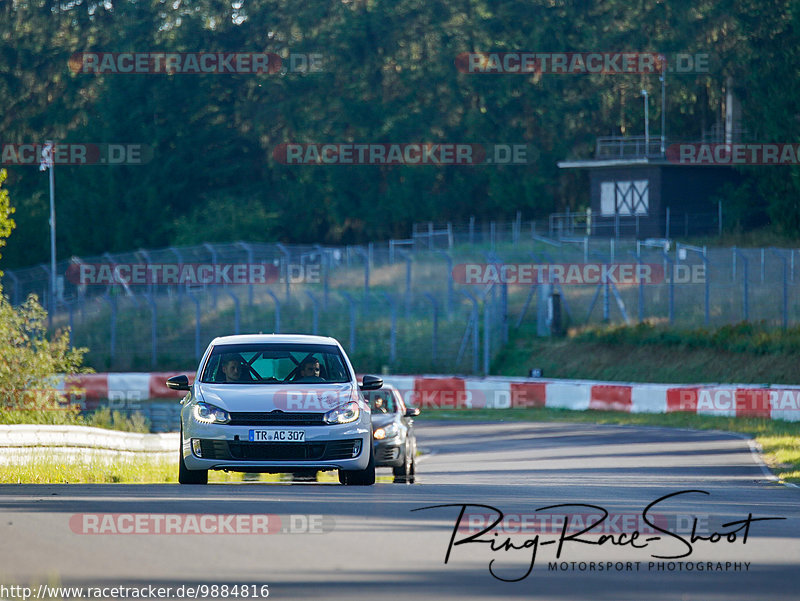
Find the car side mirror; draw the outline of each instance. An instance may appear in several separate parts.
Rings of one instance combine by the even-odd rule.
[[[166,385],[169,389],[173,390],[182,391],[188,391],[192,388],[189,384],[188,377],[185,375],[179,375],[170,378],[166,381]]]
[[[378,390],[383,386],[383,382],[382,378],[374,376],[369,375],[365,375],[363,378],[362,383],[359,387],[361,391]]]
[[[408,417],[415,417],[419,416],[421,410],[417,407],[411,407],[406,409],[405,416]]]

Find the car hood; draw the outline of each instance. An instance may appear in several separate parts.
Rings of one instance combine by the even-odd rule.
[[[282,384],[271,385],[199,383],[197,389],[198,399],[231,412],[267,412],[277,410],[288,412],[305,412],[314,413],[325,412],[351,400],[358,400],[354,384],[316,384],[312,385]]]

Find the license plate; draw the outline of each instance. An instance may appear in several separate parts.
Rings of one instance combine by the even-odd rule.
[[[295,442],[300,443],[305,442],[305,431],[297,430],[287,430],[272,429],[268,430],[249,430],[249,441],[254,442]]]

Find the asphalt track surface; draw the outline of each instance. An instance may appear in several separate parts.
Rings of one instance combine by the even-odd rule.
[[[745,601],[800,598],[800,490],[772,482],[743,437],[728,434],[642,427],[517,423],[424,423],[418,424],[419,446],[428,452],[419,465],[419,483],[411,485],[380,482],[370,487],[348,487],[332,484],[109,485],[0,485],[0,585],[36,585],[47,582],[86,587],[171,587],[174,592],[184,585],[248,585],[249,599],[261,598],[267,584],[270,599],[491,599]],[[83,514],[273,515],[269,526],[279,525],[277,534],[218,534],[108,533],[85,534],[102,522],[86,522]],[[583,523],[595,523],[603,508],[610,515],[592,531],[570,538]],[[691,525],[696,517],[700,536],[722,533],[720,541],[690,540]],[[645,517],[665,531],[652,529],[641,517],[650,502],[683,491],[654,505]],[[496,509],[504,513],[503,522],[481,534]],[[461,530],[454,528],[465,504]],[[3,598],[22,598],[7,589]],[[224,598],[209,591],[200,598]],[[599,532],[613,535],[601,544]],[[753,516],[744,542],[747,516]],[[476,541],[449,545],[473,536]]]

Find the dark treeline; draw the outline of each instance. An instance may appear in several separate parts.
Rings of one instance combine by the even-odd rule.
[[[721,121],[726,79],[731,76],[743,106],[743,122],[753,140],[779,142],[799,141],[798,14],[790,2],[738,0],[679,1],[609,0],[598,2],[559,0],[347,0],[326,2],[149,0],[108,1],[0,0],[0,142],[20,144],[45,141],[146,144],[153,158],[143,165],[56,167],[59,257],[180,244],[233,240],[344,243],[407,236],[413,221],[512,218],[519,209],[526,218],[543,217],[553,211],[587,206],[587,176],[558,172],[557,160],[592,156],[596,136],[644,134],[642,88],[650,92],[651,135],[660,135],[660,87],[658,75],[472,75],[458,72],[453,61],[459,53],[481,51],[637,51],[709,55],[709,72],[667,76],[667,132],[671,140],[698,140],[703,132]],[[286,142],[390,142],[525,143],[533,160],[525,166],[416,167],[358,166],[286,166],[273,159],[274,148]],[[323,73],[246,75],[86,74],[70,71],[69,58],[75,52],[135,52],[225,52],[318,53],[324,58]],[[791,234],[800,234],[800,169],[762,166],[739,190],[731,190],[726,209],[743,227],[771,221]],[[48,178],[34,166],[8,166],[8,184],[18,225],[2,258],[6,268],[48,260]]]

